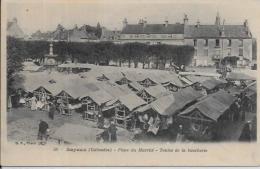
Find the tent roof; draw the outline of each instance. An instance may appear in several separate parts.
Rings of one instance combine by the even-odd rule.
[[[146,77],[144,74],[131,71],[125,71],[127,72],[122,72],[124,73],[126,78],[131,81],[133,82],[134,81],[141,81],[145,79]]]
[[[157,83],[161,83],[161,84],[165,83],[170,82],[174,83],[176,86],[182,87],[183,85],[178,77],[176,73],[160,72],[162,73],[153,73],[153,74],[151,73],[147,75],[148,78]]]
[[[202,95],[193,89],[189,87],[190,88],[185,88],[180,90],[177,92],[160,97],[159,98],[148,105],[142,107],[137,110],[139,112],[143,112],[151,108],[152,109],[162,115],[166,116],[170,116],[176,113],[181,109],[183,108],[188,104],[202,96]]]
[[[101,105],[109,101],[114,99],[114,97],[110,95],[110,94],[103,90],[97,90],[99,91],[91,92],[89,93],[89,97],[100,106]]]
[[[176,108],[177,107],[173,106],[176,101],[175,97],[174,96],[170,94],[171,95],[167,95],[159,98],[153,102],[151,104],[152,109],[159,113],[159,114],[164,115],[171,115],[175,113],[176,109]],[[179,104],[181,104],[180,102]]]
[[[124,77],[122,73],[117,71],[113,71],[115,72],[105,73],[103,74],[104,76],[110,80],[110,81],[115,82],[120,80]]]
[[[166,93],[168,93],[170,92],[165,89],[167,88],[165,88],[161,85],[157,85],[155,86],[151,86],[148,88],[143,89],[150,95],[154,97],[158,97],[161,96]]]
[[[257,79],[253,77],[243,73],[234,72],[230,72],[229,75],[228,73],[226,79],[233,80],[255,80]]]
[[[193,111],[197,109],[198,110],[204,115],[209,118],[215,121],[217,121],[220,116],[230,107],[226,105],[212,97],[208,97],[199,102],[194,105],[193,105],[182,112],[181,111],[180,115],[184,115],[188,114]]]
[[[135,94],[131,93],[131,94],[126,95],[119,98],[119,101],[131,111],[138,107],[146,104],[147,103]]]
[[[77,63],[68,63],[64,64],[58,65],[59,68],[80,68],[91,69],[89,66],[89,64]]]
[[[214,79],[216,78],[212,78],[207,80],[206,80],[201,83],[202,86],[209,90],[211,90],[215,88],[221,84],[225,83],[224,82],[220,80]]]
[[[130,84],[127,84],[138,91],[140,91],[144,89],[144,87],[137,82],[133,81],[135,82],[128,83]]]
[[[211,95],[208,96],[210,96],[222,103],[228,106],[229,106],[234,102],[236,98],[227,92],[223,90],[221,90]]]
[[[207,80],[212,79],[212,77],[204,76],[200,76],[188,75],[184,77],[189,80],[191,83],[191,84],[198,83],[202,83],[202,82]]]

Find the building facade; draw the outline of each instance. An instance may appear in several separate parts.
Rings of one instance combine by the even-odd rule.
[[[173,45],[183,45],[184,43],[184,24],[179,23],[173,24],[169,24],[168,19],[167,21],[166,19],[164,24],[148,24],[146,20],[141,19],[138,24],[128,24],[126,18],[123,22],[123,28],[119,39],[121,43],[128,43],[137,42],[149,44],[161,44],[161,43]]]
[[[138,24],[128,24],[126,18],[123,22],[123,28],[119,39],[121,43],[126,43],[137,42],[149,44],[159,44],[182,45],[188,45],[193,46],[195,51],[192,64],[195,66],[207,66],[216,64],[216,63],[228,58],[235,60],[237,64],[242,65],[252,61],[255,56],[253,56],[253,44],[255,40],[253,38],[248,25],[248,21],[246,20],[240,25],[229,25],[221,24],[221,20],[219,14],[217,14],[215,24],[209,25],[201,25],[199,21],[195,24],[192,25],[188,23],[188,19],[187,15],[185,15],[182,23],[169,24],[167,19],[164,24],[149,24],[144,20],[140,20]]]
[[[18,24],[18,22],[16,18],[13,18],[13,20],[8,22],[7,27],[7,36],[10,36],[16,38],[21,39],[25,38],[25,35],[23,31]]]

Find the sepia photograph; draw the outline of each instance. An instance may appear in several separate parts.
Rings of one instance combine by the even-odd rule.
[[[7,143],[16,146],[23,145],[46,146],[50,145],[56,147],[82,145],[86,144],[115,146],[133,144],[149,145],[153,143],[166,144],[195,144],[244,143],[253,144],[257,143],[257,50],[260,24],[257,15],[257,8],[251,0],[248,6],[239,4],[239,1],[215,3],[206,1],[190,1],[183,3],[175,1],[87,1],[13,1],[4,0],[4,14],[1,20],[2,42],[5,46],[1,60],[6,60],[2,65],[1,82],[5,87],[1,102],[1,116],[4,126]],[[151,151],[168,151],[172,150],[158,148]],[[66,151],[73,151],[67,147]],[[123,149],[115,151],[129,151]]]

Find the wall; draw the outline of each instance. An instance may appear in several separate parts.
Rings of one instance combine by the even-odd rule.
[[[236,39],[231,39],[231,44],[229,47],[229,39],[219,39],[219,45],[220,46],[216,47],[216,39],[208,39],[208,44],[209,45],[205,46],[206,40],[204,39],[197,39],[197,44],[195,47],[194,57],[193,64],[197,66],[201,65],[202,66],[214,65],[214,61],[212,59],[213,57],[220,56],[218,57],[224,56],[222,57],[229,56],[239,56],[239,50],[243,50],[242,57],[249,59],[251,62],[252,58],[252,39],[242,39],[244,40]],[[194,39],[184,39],[184,44],[192,46],[194,46]]]

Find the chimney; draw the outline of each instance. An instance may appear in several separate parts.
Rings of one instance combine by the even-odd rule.
[[[165,21],[165,27],[167,27],[169,22],[168,23],[168,18],[166,16]]]
[[[221,23],[220,19],[219,12],[217,12],[216,20],[215,21],[215,25],[220,26],[220,21]]]
[[[123,28],[125,28],[126,27],[128,23],[126,18],[124,18],[123,23]]]
[[[183,18],[184,24],[185,25],[189,24],[188,23],[188,18],[186,14],[184,14],[184,20]]]
[[[143,22],[143,26],[146,27],[147,23],[147,18],[144,18]]]
[[[200,24],[200,23],[199,19],[196,24],[196,27],[199,28]]]
[[[248,20],[246,19],[243,24],[245,28],[245,30],[248,36],[251,36],[251,34],[249,29]]]
[[[243,26],[244,24],[244,28],[245,26],[247,29],[248,25],[248,21],[247,18],[244,22]]]

